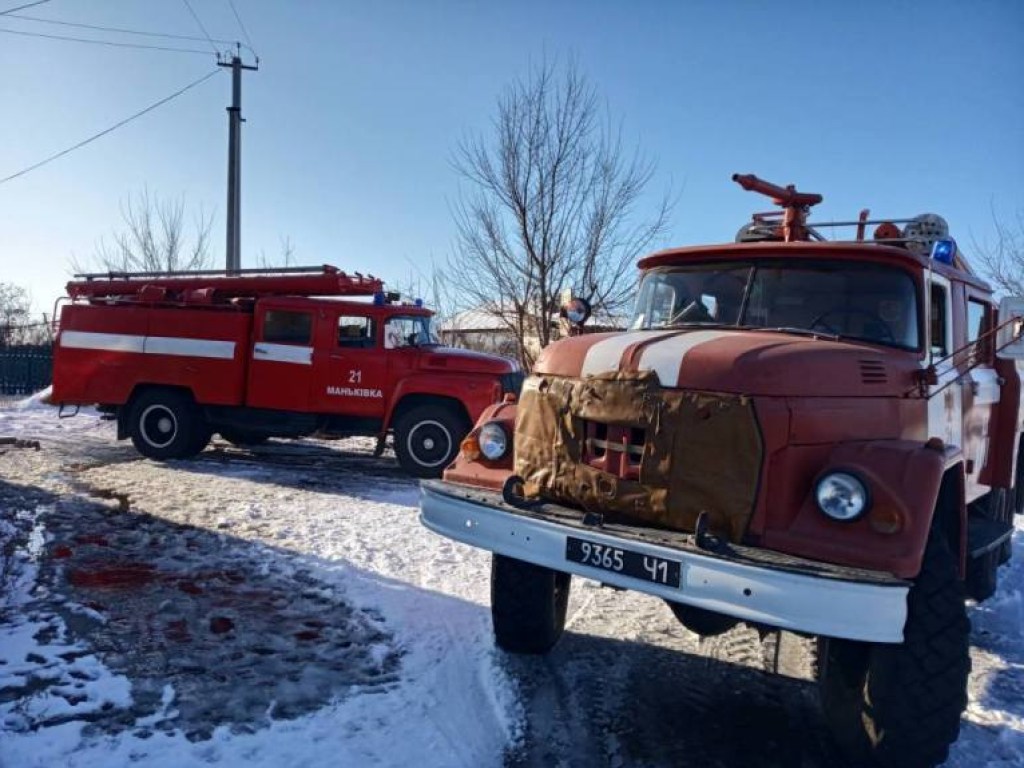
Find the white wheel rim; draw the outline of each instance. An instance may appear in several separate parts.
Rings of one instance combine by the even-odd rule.
[[[146,443],[155,448],[165,448],[173,442],[178,432],[178,423],[174,412],[166,406],[159,403],[146,407],[140,416],[139,423],[140,435]]]
[[[418,465],[428,468],[432,468],[443,465],[447,460],[454,442],[451,433],[444,424],[435,420],[424,420],[416,424],[408,433],[405,446],[408,453]],[[448,449],[443,453],[439,459],[432,461],[423,460],[416,448],[416,434],[423,428],[430,429],[437,429],[443,434],[448,445]],[[428,436],[423,439],[422,447],[428,451],[432,451],[436,445],[434,439]]]

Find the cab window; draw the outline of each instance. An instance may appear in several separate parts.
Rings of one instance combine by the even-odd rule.
[[[988,305],[983,302],[973,299],[968,299],[967,308],[967,340],[971,343],[981,341],[972,348],[972,361],[988,359],[989,338],[983,336],[988,330]]]
[[[311,313],[282,310],[269,310],[264,314],[263,331],[263,341],[274,343],[308,345],[311,340],[313,319]]]
[[[339,347],[354,348],[368,348],[374,346],[373,322],[371,318],[358,316],[339,316],[337,326],[337,343]]]
[[[386,349],[393,349],[407,347],[413,347],[439,344],[430,325],[430,318],[426,316],[394,316],[387,319],[384,329],[384,345]]]
[[[930,349],[933,357],[942,357],[948,355],[950,351],[947,341],[947,330],[949,326],[947,292],[944,286],[932,283],[930,290]]]

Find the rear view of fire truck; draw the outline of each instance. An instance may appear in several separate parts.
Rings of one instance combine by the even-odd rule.
[[[140,454],[159,460],[190,457],[204,449],[215,431],[233,443],[255,443],[272,436],[295,437],[317,432],[330,436],[372,435],[382,450],[386,434],[394,434],[396,453],[404,469],[418,476],[437,476],[451,460],[468,428],[486,406],[518,387],[521,377],[514,363],[497,357],[443,348],[430,331],[431,312],[417,304],[401,304],[376,278],[325,267],[243,271],[230,275],[214,272],[81,275],[67,286],[71,301],[62,308],[55,351],[53,401],[63,406],[96,405],[118,424],[118,438],[130,438]]]

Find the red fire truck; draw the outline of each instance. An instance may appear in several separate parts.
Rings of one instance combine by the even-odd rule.
[[[379,279],[327,267],[242,271],[231,275],[215,272],[80,275],[66,287],[71,301],[62,308],[54,358],[53,402],[62,406],[95,404],[118,424],[118,439],[130,437],[141,454],[158,460],[197,455],[216,431],[233,443],[257,442],[272,436],[300,436],[318,432],[333,436],[374,435],[381,451],[388,431],[393,433],[396,454],[402,467],[418,477],[437,476],[455,455],[461,439],[486,406],[517,390],[523,378],[515,363],[504,358],[440,346],[431,329],[432,312],[417,303],[399,303],[397,294],[387,294]]]
[[[806,215],[822,197],[738,175],[742,187],[767,194],[784,210],[755,215],[732,243],[666,250],[644,258],[634,321],[627,333],[580,335],[545,348],[517,402],[497,403],[484,413],[443,478],[422,483],[421,520],[437,533],[492,551],[492,616],[497,645],[518,653],[547,653],[564,631],[572,575],[662,597],[685,627],[708,637],[746,621],[768,637],[784,630],[819,637],[818,683],[827,724],[858,765],[933,767],[945,759],[967,703],[970,630],[964,599],[984,600],[994,592],[998,567],[1010,558],[1013,514],[1024,511],[1021,387],[1023,299],[1007,298],[997,305],[988,286],[972,272],[938,215],[871,222],[867,210],[851,223],[855,237],[826,242],[819,230],[841,223],[810,224]]]

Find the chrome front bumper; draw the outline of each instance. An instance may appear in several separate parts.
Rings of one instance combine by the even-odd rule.
[[[875,642],[902,643],[909,583],[889,575],[819,563],[746,547],[730,546],[722,553],[698,549],[690,535],[619,526],[584,526],[579,512],[550,504],[526,511],[505,504],[497,493],[439,481],[422,481],[420,521],[430,530],[461,542],[524,561],[593,579],[615,587],[630,589],[748,621],[804,633]],[[677,588],[566,560],[566,539],[571,536],[681,563],[681,587]]]

